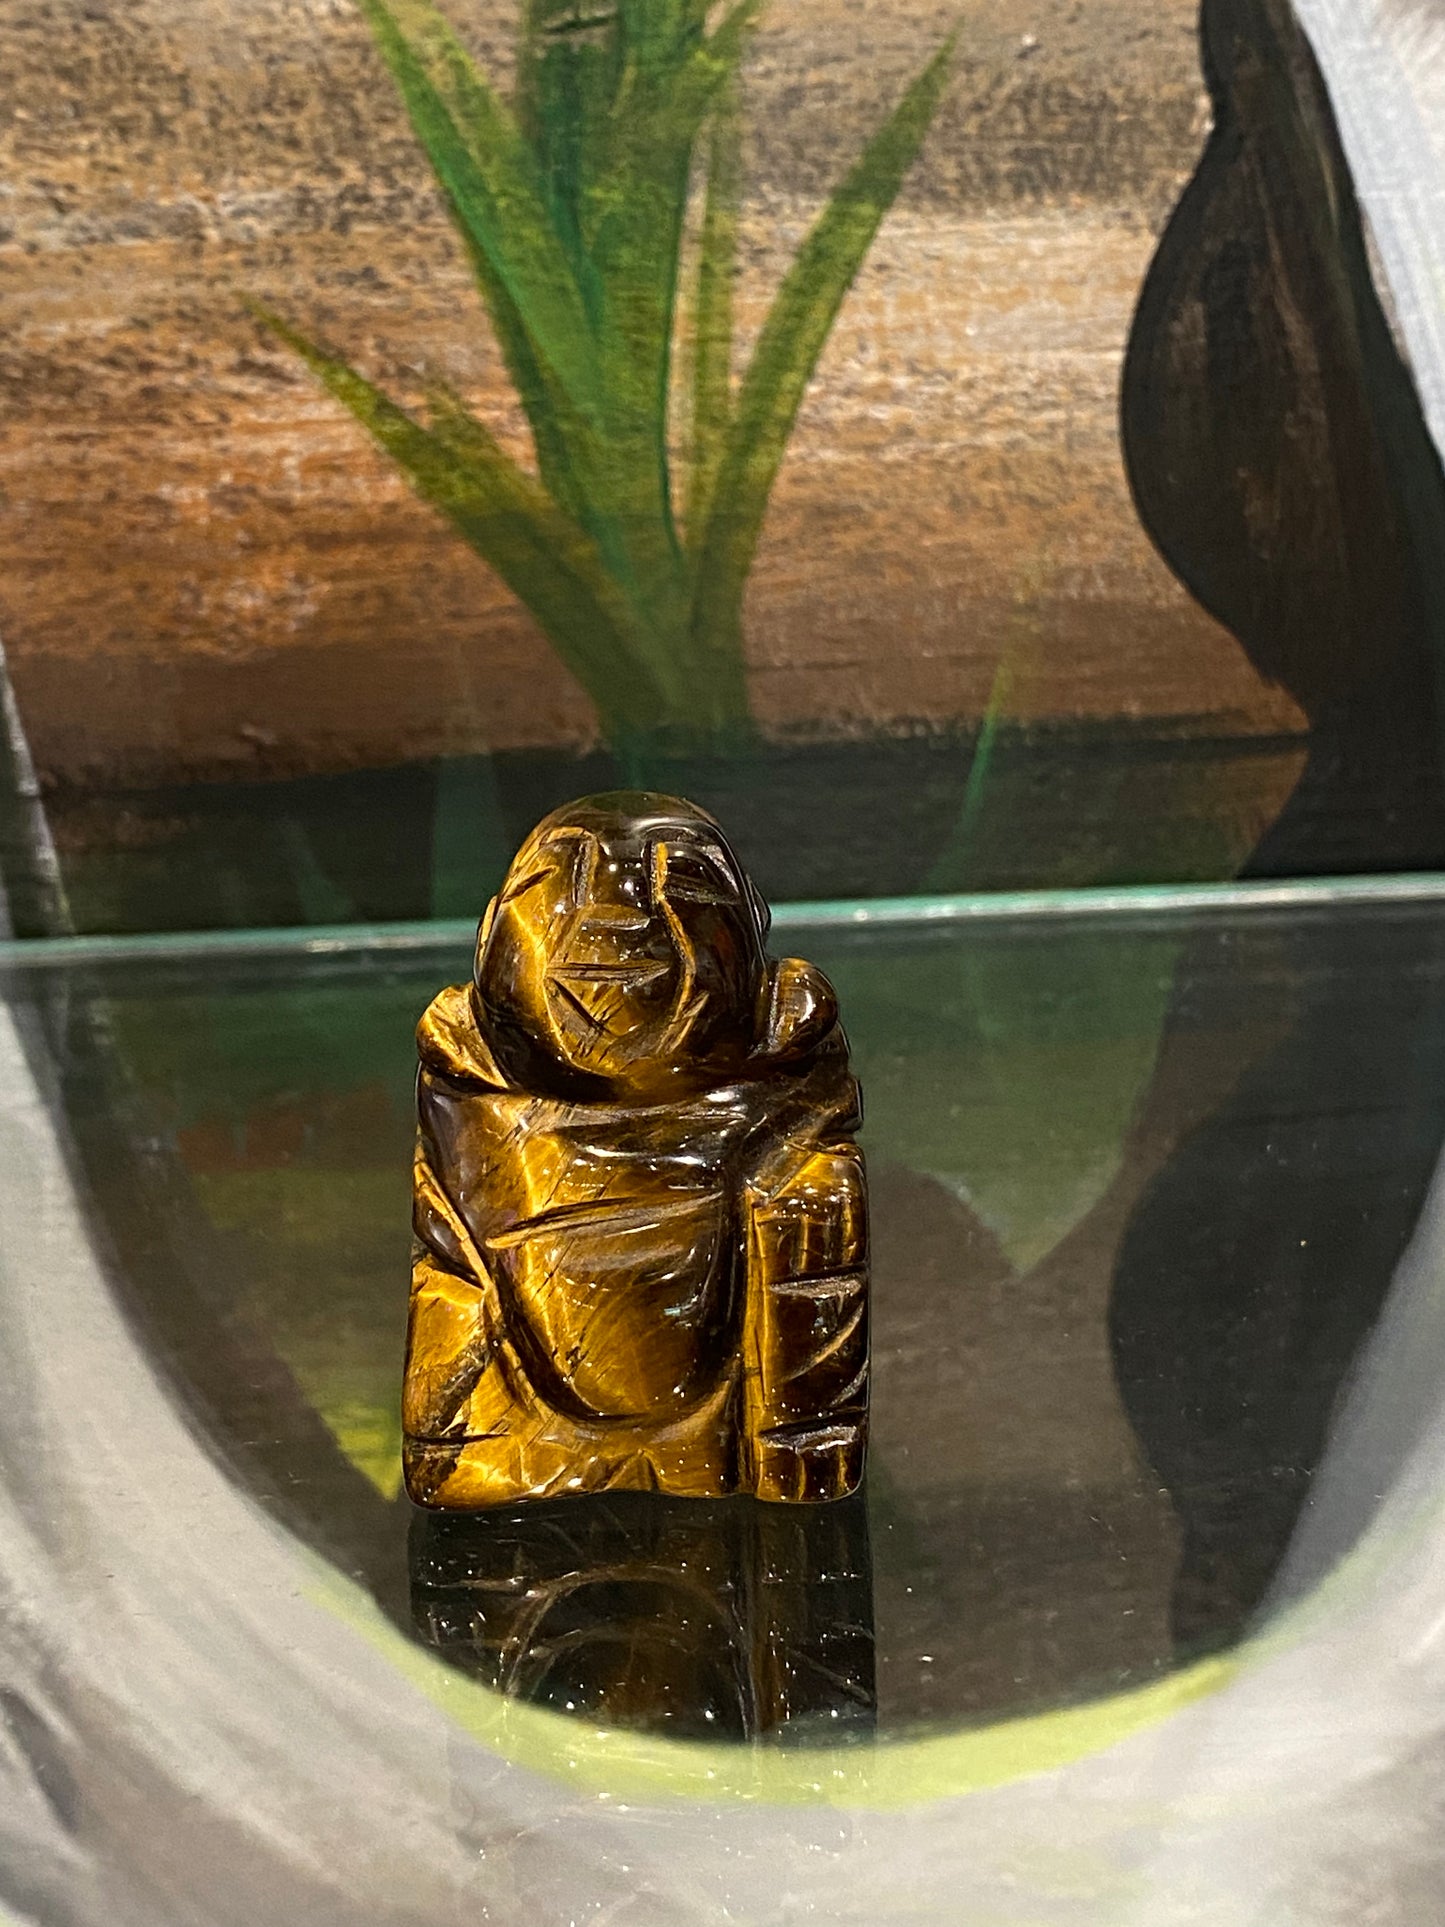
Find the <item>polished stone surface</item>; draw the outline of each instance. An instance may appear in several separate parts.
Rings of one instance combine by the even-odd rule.
[[[866,1180],[854,1133],[862,1117],[833,987],[813,964],[768,956],[769,913],[713,817],[686,801],[647,792],[608,792],[551,811],[525,840],[480,921],[472,978],[435,996],[419,1024],[418,1137],[413,1169],[414,1250],[403,1411],[405,1485],[418,1505],[461,1511],[585,1492],[640,1491],[703,1499],[744,1492],[778,1504],[832,1501],[856,1490],[863,1473],[869,1389]]]

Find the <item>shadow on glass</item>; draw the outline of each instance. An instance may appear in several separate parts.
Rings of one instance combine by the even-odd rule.
[[[626,1493],[578,1496],[470,1515],[417,1513],[409,1546],[414,1623],[419,1636],[453,1666],[508,1696],[598,1723],[685,1738],[816,1745],[871,1738],[875,1723],[873,1598],[867,1514],[863,1495],[824,1506],[773,1506],[742,1499],[702,1502]]]

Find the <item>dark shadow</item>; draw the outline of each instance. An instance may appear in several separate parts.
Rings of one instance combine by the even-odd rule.
[[[1445,488],[1440,463],[1372,281],[1359,210],[1320,72],[1285,0],[1204,0],[1201,35],[1217,120],[1202,161],[1163,238],[1138,309],[1121,396],[1125,452],[1141,518],[1175,572],[1235,635],[1259,671],[1287,688],[1310,718],[1309,758],[1296,792],[1247,865],[1254,876],[1435,868],[1445,857],[1436,683],[1445,619]],[[1214,1033],[1256,1037],[1230,1095],[1188,1132],[1135,1211],[1119,1256],[1112,1306],[1112,1344],[1124,1403],[1181,1516],[1185,1542],[1175,1601],[1176,1637],[1190,1650],[1235,1636],[1266,1594],[1321,1458],[1332,1410],[1415,1224],[1445,1133],[1445,1064],[1434,939],[1377,935],[1366,918],[1319,917],[1280,927],[1272,953],[1204,967],[1199,945],[1184,954],[1147,1116],[1176,1101],[1187,1074],[1199,980],[1211,971]],[[1273,986],[1268,1021],[1260,1025],[1260,984]]]
[[[872,1585],[866,1505],[862,1495],[824,1506],[774,1506],[742,1499],[698,1502],[641,1493],[574,1497],[477,1514],[415,1514],[410,1542],[413,1611],[418,1635],[452,1665],[507,1695],[599,1723],[697,1739],[836,1745],[872,1736],[876,1709]]]
[[[1133,1212],[1118,1258],[1111,1308],[1111,1342],[1122,1398],[1151,1462],[1171,1493],[1184,1534],[1172,1612],[1176,1639],[1185,1653],[1218,1646],[1238,1635],[1267,1594],[1324,1453],[1333,1414],[1361,1345],[1371,1332],[1421,1211],[1445,1141],[1445,1027],[1441,1021],[1441,943],[1436,925],[1360,916],[1336,921],[1325,912],[1269,938],[1287,1012],[1279,1033],[1205,1122],[1187,1134]],[[1261,963],[1257,947],[1245,943],[1233,975],[1217,984],[1208,1036],[1233,1002],[1241,1026],[1256,1016],[1246,974]],[[1186,991],[1174,1015],[1160,1071],[1188,1052],[1197,1019]]]
[[[1205,0],[1200,31],[1216,122],[1200,164],[1164,235],[1140,297],[1120,398],[1126,463],[1141,520],[1177,576],[1236,637],[1259,672],[1287,689],[1310,718],[1308,763],[1294,796],[1249,863],[1252,874],[1310,874],[1431,868],[1445,861],[1445,799],[1440,766],[1436,681],[1445,653],[1445,477],[1374,286],[1357,202],[1320,72],[1286,0]]]

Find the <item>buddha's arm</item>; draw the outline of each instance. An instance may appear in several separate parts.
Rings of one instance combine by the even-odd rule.
[[[861,1474],[868,1391],[867,1225],[863,1159],[855,1142],[846,1139],[799,1149],[787,1167],[748,1196],[748,1285],[744,1343],[745,1456],[751,1488],[763,1499],[790,1500],[838,1497],[854,1488]]]
[[[414,1169],[414,1245],[402,1427],[412,1439],[440,1439],[455,1427],[495,1354],[497,1337],[493,1290],[483,1260],[420,1143]]]

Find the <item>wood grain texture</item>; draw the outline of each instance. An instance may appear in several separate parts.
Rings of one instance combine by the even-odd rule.
[[[426,166],[357,16],[332,0],[34,0],[6,11],[0,41],[12,97],[0,129],[0,619],[38,764],[50,783],[117,785],[364,767],[477,748],[589,741],[592,712],[524,611],[244,313],[243,291],[268,298],[403,394],[434,370],[456,382],[520,450],[526,437]],[[769,731],[850,734],[966,723],[984,713],[1004,658],[1010,713],[1024,719],[1193,716],[1228,734],[1290,728],[1299,718],[1172,579],[1137,524],[1119,461],[1115,391],[1130,315],[1159,228],[1196,158],[1204,125],[1192,2],[969,0],[956,85],[923,160],[844,310],[785,465],[749,596],[748,646],[754,707]],[[750,140],[740,320],[748,335],[822,195],[954,17],[926,0],[799,0],[773,8],[747,73]],[[497,5],[452,10],[493,69],[506,75],[514,11]]]

